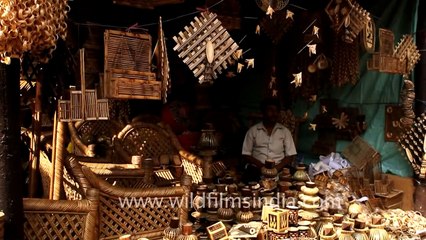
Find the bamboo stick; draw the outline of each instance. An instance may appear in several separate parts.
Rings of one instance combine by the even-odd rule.
[[[42,102],[41,104],[42,86],[40,75],[37,78],[36,84],[35,107],[33,114],[33,128],[31,140],[31,148],[34,152],[30,153],[30,158],[31,165],[29,181],[29,197],[34,197],[37,190],[37,183],[38,181],[37,174],[39,167],[40,148],[41,128],[42,123],[41,122]]]
[[[53,189],[54,183],[53,185],[55,178],[55,167],[56,157],[55,159],[56,153],[56,147],[57,131],[57,125],[58,121],[57,116],[57,112],[55,112],[54,115],[53,135],[52,148],[52,157],[51,155],[52,163],[52,170],[51,168],[52,173],[50,175],[49,197],[50,201],[51,199],[52,201],[53,197],[54,187]]]
[[[65,143],[66,123],[62,122],[58,122],[57,125],[57,134],[55,148],[56,148],[55,155],[54,169],[53,194],[53,200],[59,200],[61,191],[62,184],[63,167],[63,163],[65,156]]]
[[[81,103],[82,119],[84,119],[86,118],[85,114],[86,110],[86,96],[85,92],[86,88],[85,75],[85,62],[84,55],[85,57],[85,52],[84,48],[81,48],[79,54],[80,52],[80,70],[81,86],[81,90],[82,96]]]

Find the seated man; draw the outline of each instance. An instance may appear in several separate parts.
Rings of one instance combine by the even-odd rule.
[[[279,123],[277,121],[280,111],[280,104],[278,99],[273,98],[269,98],[262,101],[261,108],[263,118],[262,122],[257,123],[248,130],[245,137],[242,149],[242,154],[246,163],[244,172],[241,180],[246,183],[260,180],[260,170],[267,159],[271,159],[275,161],[275,166],[279,172],[286,166],[292,163],[296,154],[297,154],[291,133],[286,127]]]

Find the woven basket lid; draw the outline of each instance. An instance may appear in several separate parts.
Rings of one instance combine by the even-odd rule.
[[[259,8],[266,12],[269,6],[270,6],[276,11],[282,10],[284,8],[288,5],[289,1],[290,0],[256,0],[256,2]]]

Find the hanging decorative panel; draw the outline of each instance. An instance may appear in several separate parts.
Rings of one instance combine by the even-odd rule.
[[[207,82],[212,82],[212,80],[217,78],[220,73],[225,70],[232,61],[233,53],[238,49],[238,45],[234,41],[226,29],[222,27],[221,22],[217,19],[217,15],[213,13],[203,12],[202,11],[201,16],[197,17],[186,27],[184,32],[179,32],[178,36],[174,36],[173,38],[176,43],[174,50],[180,53],[178,55],[198,79],[200,83]],[[211,56],[208,61],[207,55]]]
[[[156,81],[156,77],[155,73],[151,72],[151,36],[148,34],[133,33],[113,30],[106,30],[104,35],[105,45],[105,56],[104,75],[102,81],[103,92],[107,98],[124,99],[146,99],[161,100],[161,81]]]

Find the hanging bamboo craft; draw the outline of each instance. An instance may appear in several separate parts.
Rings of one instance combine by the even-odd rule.
[[[402,135],[399,140],[399,143],[403,150],[403,154],[407,157],[410,162],[417,177],[421,179],[426,179],[426,115],[424,112],[421,116],[417,117],[414,123],[411,128]]]
[[[198,78],[200,83],[212,81],[206,78],[216,79],[220,73],[228,67],[228,64],[232,64],[233,53],[238,49],[238,45],[234,41],[226,29],[222,27],[221,22],[217,19],[217,15],[213,13],[202,12],[200,17],[195,17],[194,21],[190,22],[190,26],[185,26],[185,32],[179,32],[178,36],[174,36],[173,38],[176,43],[174,50],[179,52],[178,56],[183,59],[183,62],[188,65],[189,69],[193,72],[194,76]],[[206,60],[207,52],[213,52],[213,58],[211,63]],[[212,46],[213,49],[207,49],[207,45]],[[213,44],[206,44],[210,42]]]
[[[367,24],[370,19],[370,14],[360,6],[357,2],[353,2],[353,7],[349,14],[345,20],[345,24],[344,25],[345,27],[344,32],[343,39],[345,42],[352,43],[357,37],[360,32],[365,28]]]
[[[420,54],[419,50],[418,50],[413,38],[412,35],[404,35],[400,41],[397,45],[394,52],[394,56],[398,58],[401,64],[399,64],[402,68],[400,72],[406,74],[410,74],[414,67],[420,59]]]
[[[404,35],[395,48],[394,45],[394,35],[392,31],[385,29],[379,29],[379,51],[373,53],[372,58],[368,61],[367,66],[368,70],[377,70],[382,72],[407,75],[413,70],[415,65],[420,59],[420,54],[417,48],[411,35]]]
[[[121,99],[142,99],[161,100],[162,85],[161,81],[156,81],[156,74],[151,71],[151,36],[148,34],[139,34],[113,30],[106,30],[104,34],[104,63],[105,69],[103,78],[101,79],[103,92],[106,98]]]
[[[166,42],[165,41],[164,32],[162,26],[162,19],[161,16],[159,20],[158,39],[156,48],[157,56],[157,76],[158,80],[162,82],[162,98],[164,103],[167,102],[167,95],[171,88],[171,83],[169,63],[167,52]]]
[[[58,105],[59,121],[64,122],[76,121],[89,120],[105,120],[109,119],[108,99],[97,99],[97,94],[96,90],[92,89],[85,89],[85,76],[84,53],[84,49],[80,49],[80,66],[81,86],[81,90],[75,90],[73,87],[70,92],[70,100],[59,100]]]

